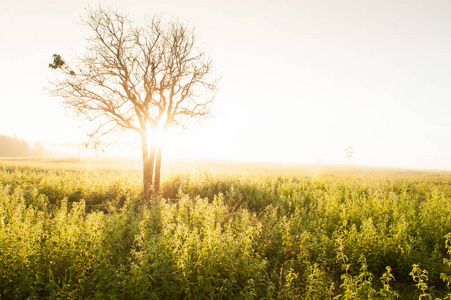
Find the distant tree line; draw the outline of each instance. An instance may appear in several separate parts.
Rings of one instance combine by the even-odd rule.
[[[16,137],[12,137],[3,135],[0,135],[0,157],[43,157],[47,156],[47,153],[43,146],[41,142],[36,142],[32,147],[24,140]]]

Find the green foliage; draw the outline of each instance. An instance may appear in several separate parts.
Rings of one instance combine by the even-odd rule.
[[[419,299],[432,299],[432,297],[428,292],[427,294],[428,288],[428,283],[427,285],[428,277],[428,271],[424,270],[421,269],[418,264],[414,264],[411,273],[408,275],[412,276],[413,281],[414,281],[416,286],[421,292]]]
[[[350,265],[349,264],[345,265],[345,269],[346,273],[341,276],[343,281],[342,285],[340,287],[344,290],[342,295],[344,299],[372,299],[376,296],[376,291],[372,285],[374,278],[373,274],[368,271],[368,267],[367,262],[364,256],[361,256],[359,260],[361,265],[360,272],[357,276],[352,276],[348,273]]]
[[[53,62],[49,64],[49,68],[54,69],[63,68],[61,67],[65,65],[65,62],[59,54],[54,54],[52,55],[53,59]]]
[[[394,299],[399,298],[399,293],[393,290],[390,284],[391,281],[395,281],[395,278],[391,272],[391,269],[388,265],[386,268],[386,272],[381,276],[380,280],[382,284],[382,286],[379,291],[378,294],[384,299]]]
[[[44,167],[31,164],[0,163],[0,297],[7,299],[42,298],[105,299],[206,299],[436,299],[440,297],[450,300],[451,270],[451,176],[391,176],[339,174],[313,177],[242,174],[173,174],[162,184],[161,197],[144,206],[141,191],[141,179],[137,173],[102,169],[82,170],[75,168]]]

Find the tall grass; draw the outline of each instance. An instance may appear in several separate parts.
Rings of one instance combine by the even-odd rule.
[[[197,299],[421,299],[450,298],[451,268],[451,174],[390,175],[330,172],[326,176],[286,175],[269,174],[173,173],[162,183],[161,196],[145,204],[141,193],[141,180],[137,172],[96,169],[84,170],[77,168],[46,167],[29,163],[0,163],[0,297],[7,299],[42,298]]]

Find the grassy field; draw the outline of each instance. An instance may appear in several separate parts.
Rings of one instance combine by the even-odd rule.
[[[176,161],[165,165],[160,197],[148,203],[142,200],[139,161],[127,160],[62,159],[24,160],[0,159],[0,299],[46,298],[103,299],[416,299],[451,299],[451,172],[425,171],[328,166]]]

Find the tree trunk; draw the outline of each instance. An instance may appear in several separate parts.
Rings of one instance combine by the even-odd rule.
[[[148,168],[149,187],[149,189],[152,189],[153,178],[155,162],[156,148],[153,144],[152,144],[150,148],[148,163],[147,170]],[[152,190],[150,190],[150,195],[148,196],[153,196],[151,195],[155,192]]]
[[[155,175],[154,188],[154,192],[157,193],[159,192],[160,184],[160,175],[161,167],[162,149],[163,149],[162,145],[160,145],[157,150],[155,166]]]
[[[147,134],[141,134],[142,142],[142,148],[143,170],[143,184],[144,198],[149,199],[152,193],[151,189],[152,187],[153,172],[155,157],[155,146],[151,145],[150,153],[149,150],[147,136]]]

